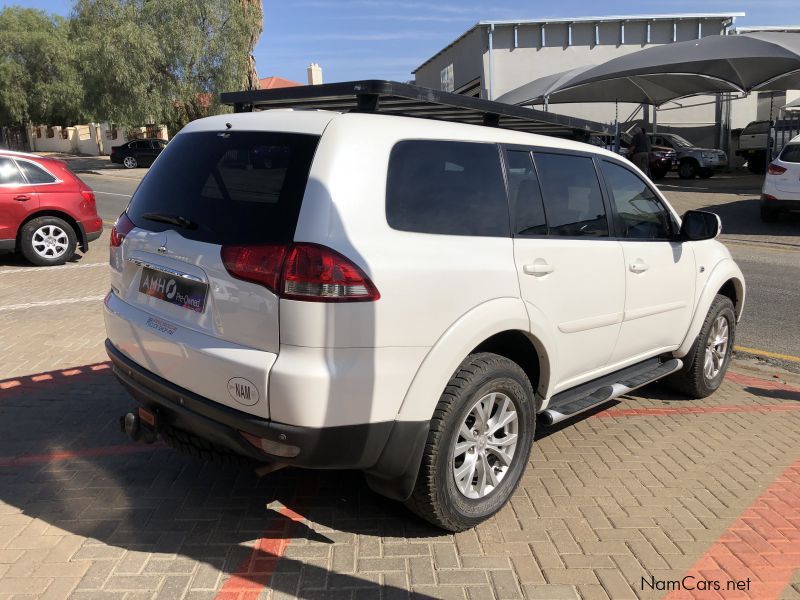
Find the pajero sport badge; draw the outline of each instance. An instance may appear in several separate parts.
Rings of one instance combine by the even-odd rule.
[[[237,402],[246,406],[251,406],[256,404],[259,400],[259,393],[256,386],[246,379],[237,377],[233,378],[228,381],[228,391],[231,397]]]

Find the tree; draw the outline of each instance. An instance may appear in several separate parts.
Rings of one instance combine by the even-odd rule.
[[[64,18],[48,15],[42,11],[11,6],[0,11],[0,124],[17,125],[31,122],[69,125],[84,118],[83,103],[83,90],[75,63],[74,47],[69,40],[69,24]]]
[[[163,122],[174,132],[190,120],[223,110],[218,103],[219,92],[246,88],[251,78],[251,53],[262,27],[261,3],[255,0],[77,0],[71,22],[73,39],[80,40],[79,64],[85,80],[87,107],[97,119],[106,119],[126,125]]]

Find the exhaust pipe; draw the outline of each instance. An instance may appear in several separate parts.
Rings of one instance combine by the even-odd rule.
[[[133,442],[141,441],[148,444],[154,443],[157,436],[157,432],[142,421],[138,414],[130,412],[120,418],[120,423],[121,431],[127,435]]]

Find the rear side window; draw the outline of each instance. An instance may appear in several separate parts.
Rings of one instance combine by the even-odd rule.
[[[541,153],[536,152],[534,156],[536,168],[539,176],[550,235],[575,237],[584,236],[604,237],[609,235],[608,226],[600,185],[592,158],[583,156]]]
[[[443,141],[410,140],[397,143],[390,154],[386,196],[386,213],[388,224],[396,230],[437,234],[503,237],[509,235],[508,205],[498,147],[493,144]]]
[[[55,177],[54,177],[43,169],[32,163],[27,161],[19,160],[17,164],[24,174],[28,182],[32,184],[41,184],[52,183],[56,181]]]
[[[24,184],[25,182],[21,174],[14,161],[8,158],[0,157],[0,185],[15,185]]]
[[[779,157],[781,161],[793,163],[800,163],[800,144],[790,144],[785,146]]]
[[[547,227],[539,184],[529,151],[509,150],[506,152],[509,195],[514,211],[514,235],[547,235]]]
[[[191,227],[178,229],[182,236],[195,240],[217,244],[287,243],[293,239],[311,164],[320,136],[266,132],[197,132],[178,135],[168,144],[135,193],[127,210],[129,218],[139,227],[154,231],[163,231],[177,226],[145,218],[150,213],[184,218],[192,223]]]

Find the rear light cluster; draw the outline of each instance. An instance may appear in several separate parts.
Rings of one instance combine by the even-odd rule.
[[[779,175],[785,173],[787,169],[781,166],[774,163],[768,165],[767,173],[771,175]]]
[[[127,217],[126,213],[122,213],[112,228],[110,236],[110,247],[120,247],[126,236],[135,226],[133,222]]]
[[[86,202],[87,206],[91,207],[95,205],[96,200],[95,199],[95,194],[92,190],[88,189],[81,189],[80,193]]]
[[[374,301],[380,298],[379,292],[366,274],[350,260],[332,249],[320,245],[307,243],[295,243],[287,245],[222,246],[221,256],[225,267],[233,277],[264,286],[283,298],[308,301],[331,302]]]

